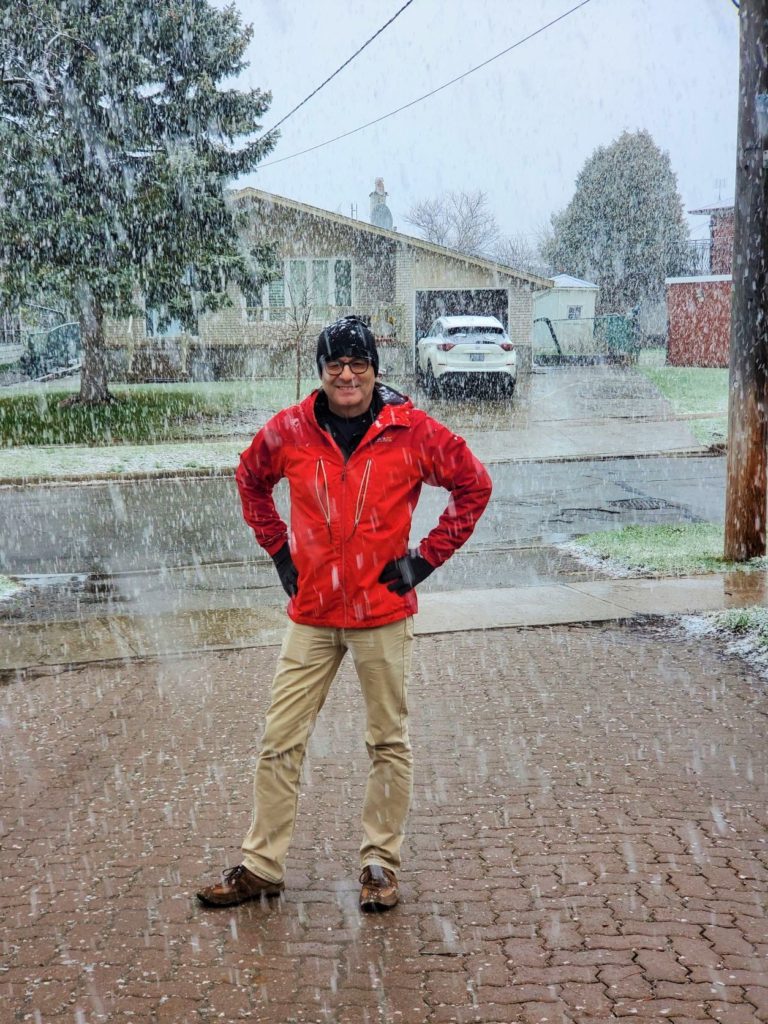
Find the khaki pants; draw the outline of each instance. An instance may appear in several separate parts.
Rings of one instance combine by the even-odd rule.
[[[413,636],[412,617],[382,627],[346,630],[290,624],[282,645],[254,781],[254,814],[251,828],[242,845],[244,866],[261,877],[275,882],[283,879],[286,853],[294,831],[301,769],[309,737],[346,651],[350,649],[359,679],[367,711],[365,742],[371,763],[362,813],[363,839],[360,851],[361,867],[375,863],[395,870],[399,868],[404,826],[412,796],[412,759],[407,722],[407,695]]]

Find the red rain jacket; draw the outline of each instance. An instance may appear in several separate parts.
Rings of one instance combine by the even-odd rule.
[[[347,462],[331,435],[317,424],[314,407],[318,391],[270,419],[243,454],[236,474],[246,522],[251,526],[260,545],[272,556],[288,541],[298,573],[298,592],[288,603],[288,616],[297,623],[338,628],[378,627],[402,619],[418,611],[415,589],[400,597],[377,580],[387,562],[406,554],[412,518],[423,483],[445,487],[452,495],[436,526],[419,545],[420,555],[436,568],[448,559],[469,537],[489,500],[492,480],[462,439],[393,390],[378,386],[385,405]],[[273,488],[283,476],[290,482],[291,533],[278,515],[272,496]]]

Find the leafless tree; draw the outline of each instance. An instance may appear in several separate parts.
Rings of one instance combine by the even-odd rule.
[[[290,304],[287,308],[287,316],[294,339],[296,366],[296,401],[301,400],[301,376],[302,354],[313,312],[309,297],[307,286],[292,286],[288,284],[287,291]]]
[[[416,202],[406,216],[406,221],[417,229],[426,240],[473,255],[491,256],[501,237],[499,227],[494,214],[489,208],[487,194],[481,190],[469,191],[449,191],[438,197]]]
[[[519,271],[546,276],[549,269],[540,254],[539,246],[530,240],[528,236],[517,234],[502,238],[497,245],[494,252],[494,258],[500,263],[506,266]]]

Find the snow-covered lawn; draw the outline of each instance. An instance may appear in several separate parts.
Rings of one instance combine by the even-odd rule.
[[[0,574],[0,601],[8,599],[17,591],[22,588],[21,584]]]
[[[41,447],[23,447],[0,449],[0,480],[22,481],[26,479],[67,477],[80,478],[113,474],[120,475],[203,469],[218,471],[236,468],[240,455],[252,440],[250,435],[217,442],[189,442],[152,445],[118,445],[106,447],[59,446]]]
[[[721,642],[726,653],[741,657],[751,665],[764,679],[768,679],[768,608],[761,606],[750,606],[745,608],[731,609],[694,616],[683,616],[680,621],[681,628],[687,635],[697,637],[706,636]]]

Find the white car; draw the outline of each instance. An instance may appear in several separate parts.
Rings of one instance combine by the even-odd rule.
[[[416,382],[422,386],[430,397],[436,397],[443,388],[474,383],[482,388],[511,395],[514,391],[517,375],[517,352],[501,322],[493,316],[462,316],[442,316],[435,321],[427,334],[417,342]]]

